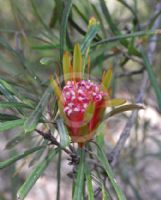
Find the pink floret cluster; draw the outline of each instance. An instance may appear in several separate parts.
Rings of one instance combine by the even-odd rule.
[[[89,103],[92,102],[98,103],[102,101],[105,96],[107,96],[107,93],[102,91],[99,84],[95,83],[90,80],[82,80],[77,82],[71,81],[67,81],[66,85],[64,87],[62,93],[64,101],[64,112],[69,116],[74,112],[84,113]]]

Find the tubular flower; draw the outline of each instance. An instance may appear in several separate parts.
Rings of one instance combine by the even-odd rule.
[[[69,132],[72,141],[77,143],[81,146],[88,141],[91,140],[94,135],[96,129],[102,120],[105,109],[108,106],[115,106],[120,105],[125,103],[125,100],[121,99],[111,99],[110,96],[111,91],[109,86],[112,78],[112,70],[111,68],[106,72],[103,75],[101,83],[95,82],[89,79],[89,74],[85,77],[83,61],[79,44],[76,44],[74,48],[73,66],[70,61],[70,56],[68,52],[65,52],[63,58],[63,79],[65,83],[64,87],[61,89],[57,81],[51,77],[51,84],[53,88],[58,100],[59,110],[61,115],[64,120]]]

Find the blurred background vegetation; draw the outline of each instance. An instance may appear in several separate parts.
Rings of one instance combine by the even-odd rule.
[[[128,200],[157,200],[161,199],[161,121],[160,110],[161,105],[160,92],[161,84],[160,35],[152,34],[153,45],[156,45],[150,61],[152,64],[150,70],[146,64],[146,58],[139,53],[143,47],[148,56],[151,50],[149,46],[150,31],[153,27],[159,29],[161,25],[160,17],[161,13],[161,5],[160,1],[154,0],[115,0],[111,1],[95,0],[73,0],[73,4],[69,16],[67,26],[67,36],[65,49],[72,50],[74,44],[77,42],[81,43],[86,33],[89,19],[93,16],[100,22],[100,30],[97,34],[92,43],[90,52],[91,72],[94,77],[100,77],[103,71],[112,65],[114,73],[113,85],[113,96],[127,99],[130,102],[136,102],[147,70],[149,79],[143,92],[145,109],[136,114],[137,116],[129,130],[130,134],[122,150],[118,161],[114,168],[117,179]],[[51,73],[55,73],[59,68],[60,64],[60,32],[62,28],[61,23],[65,1],[55,0],[0,0],[0,77],[1,101],[5,99],[1,85],[5,86],[14,99],[19,98],[25,103],[36,107],[44,91],[48,84],[49,77]],[[33,163],[33,157],[27,157],[27,159],[18,162],[0,171],[0,199],[5,200],[12,200],[16,199],[17,190],[24,181],[26,176],[32,171]],[[32,147],[41,142],[41,138],[38,139],[36,135],[22,136],[24,132],[23,127],[16,128],[1,133],[0,146],[1,153],[0,158],[1,161]],[[25,200],[51,200],[56,199],[56,167],[57,158],[49,166],[45,173],[38,181]],[[117,115],[104,123],[98,131],[104,135],[105,147],[106,153],[109,154],[116,144],[123,130],[131,115],[128,111],[127,113]],[[68,165],[67,156],[63,154],[61,166],[62,170],[61,193],[61,199],[71,199],[71,180],[68,176],[72,170],[72,167]],[[15,113],[15,109],[8,109],[0,108],[0,122],[5,121],[5,117]],[[126,40],[128,44],[120,37],[113,39],[112,38],[121,35],[134,34]],[[23,115],[27,117],[31,114],[31,110],[23,110]],[[105,3],[111,15],[110,17],[106,14]],[[136,32],[142,32],[141,37],[135,37]],[[108,39],[99,45],[97,44],[105,39]],[[157,21],[159,26],[154,26]],[[100,199],[99,194],[96,199]]]

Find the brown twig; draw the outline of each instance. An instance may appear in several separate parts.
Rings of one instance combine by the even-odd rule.
[[[51,144],[52,144],[60,148],[65,152],[71,156],[72,152],[65,148],[61,147],[60,143],[57,141],[51,133],[49,130],[48,133],[46,133],[38,129],[36,129],[36,132],[40,134],[43,138],[51,142]]]

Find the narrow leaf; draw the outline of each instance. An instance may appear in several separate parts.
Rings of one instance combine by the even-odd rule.
[[[96,25],[91,26],[86,35],[81,45],[81,50],[82,54],[86,54],[85,53],[87,49],[90,45],[90,44],[95,37],[98,32],[100,29],[100,25],[98,24],[94,24]]]
[[[16,120],[8,121],[4,122],[0,122],[0,132],[2,132],[16,127],[21,126],[23,125],[25,120],[23,119],[18,119]]]
[[[102,148],[99,147],[98,149],[99,153],[99,156],[97,157],[98,159],[101,163],[111,183],[115,191],[118,198],[118,200],[126,200],[126,199],[120,188],[117,183],[115,177],[114,179],[114,175],[109,163],[107,158],[105,154],[102,149]]]
[[[133,7],[129,5],[126,1],[122,0],[116,0],[125,6],[126,8],[130,10],[133,15],[136,22],[138,23],[138,20],[137,13],[133,8]]]
[[[15,102],[5,102],[1,101],[0,104],[0,108],[30,108],[31,110],[31,106],[28,105],[23,103]]]
[[[41,149],[45,147],[43,146],[38,146],[40,147],[35,147],[31,149],[27,150],[24,152],[20,154],[16,155],[12,157],[7,160],[0,162],[0,169],[2,169],[10,165],[23,158]]]
[[[94,193],[92,184],[92,180],[91,173],[89,169],[89,168],[86,167],[85,175],[86,177],[87,184],[87,188],[88,200],[94,200]]]
[[[142,57],[144,61],[146,69],[147,69],[147,72],[153,88],[154,88],[154,89],[157,99],[160,110],[161,112],[161,89],[157,81],[156,76],[154,73],[152,65],[151,65],[147,56],[145,52],[141,51]]]
[[[102,39],[102,40],[95,43],[91,45],[91,48],[95,47],[99,45],[104,45],[102,44],[110,43],[114,42],[119,41],[122,39],[134,38],[137,37],[150,36],[154,35],[161,34],[161,32],[158,28],[157,30],[144,31],[134,32],[129,34],[119,35],[112,37],[104,39]],[[135,51],[136,55],[140,57],[140,53],[138,52],[136,52]]]
[[[30,47],[33,49],[40,50],[44,50],[42,51],[46,50],[55,49],[59,49],[60,47],[60,45],[59,44],[55,45],[51,44],[45,44],[43,45],[35,45]]]
[[[15,136],[15,137],[8,141],[5,147],[5,149],[10,149],[14,147],[25,139],[25,135],[21,133],[21,134]]]
[[[61,168],[62,154],[62,153],[60,149],[58,156],[57,167],[57,191],[56,200],[60,200],[60,196],[61,186]]]
[[[116,24],[112,21],[114,20],[112,19],[106,4],[105,1],[106,0],[100,0],[100,2],[101,8],[106,19],[109,25],[109,26],[113,33],[117,35],[119,32],[119,31]]]
[[[4,122],[8,121],[17,120],[20,118],[14,115],[8,114],[0,113],[0,122]]]
[[[128,104],[130,105],[124,105],[114,109],[107,114],[105,115],[104,120],[107,119],[112,116],[119,113],[127,111],[136,110],[140,109],[144,109],[144,107],[140,105],[132,104]]]
[[[62,15],[61,23],[60,28],[60,60],[62,60],[63,55],[65,46],[66,44],[66,40],[67,24],[69,15],[72,5],[72,0],[67,0],[65,3],[65,5]]]
[[[48,33],[52,36],[50,28],[49,28],[47,24],[46,26],[46,22],[45,24],[44,20],[42,16],[44,15],[39,14],[37,7],[38,9],[38,7],[35,2],[35,1],[32,0],[30,1],[33,9],[33,13],[38,20],[39,21],[46,31],[48,31]]]
[[[27,178],[23,185],[22,185],[18,191],[17,195],[17,199],[19,200],[23,200],[29,192],[34,185],[38,179],[42,174],[47,167],[48,165],[52,160],[57,153],[58,151],[58,149],[53,149],[55,150],[51,150],[43,161],[42,161],[36,166],[32,172]]]
[[[42,96],[38,104],[35,109],[31,114],[26,120],[24,124],[24,129],[26,133],[28,132],[32,132],[36,127],[38,123],[41,116],[42,116],[42,112],[43,112],[48,102],[49,96],[50,98],[51,91],[52,91],[50,87],[49,88],[48,87]]]
[[[124,99],[118,98],[114,98],[116,99],[111,99],[108,101],[107,99],[107,106],[119,106],[126,103],[126,100]]]
[[[112,18],[108,8],[107,7],[106,2],[105,4],[105,0],[100,0],[101,6],[101,8],[106,19],[112,32],[116,35],[122,35],[119,29],[118,28],[117,24],[115,23],[114,22]],[[129,44],[129,42],[128,41],[124,39],[120,39],[120,43],[127,48],[128,48]],[[132,48],[132,52],[133,54],[138,56],[139,55],[140,55],[136,48],[133,46]]]
[[[102,200],[110,200],[110,198],[106,190],[106,189],[102,183]]]
[[[101,14],[103,13],[100,13],[99,9],[97,5],[98,4],[91,4],[92,7],[95,15],[98,20],[100,23],[102,30],[103,35],[106,37],[107,33],[106,29],[105,28],[106,24],[104,23],[102,15]]]
[[[0,80],[0,92],[5,96],[7,100],[14,102],[16,102],[17,101],[15,97],[12,95],[12,91],[11,90],[10,91],[11,87],[8,88],[9,85],[8,84],[6,81]]]
[[[40,158],[41,160],[41,157],[46,149],[47,148],[43,148],[41,149],[33,155],[31,160],[28,166],[31,167],[32,166],[39,161]],[[48,144],[48,140],[44,140],[41,145],[43,146],[47,146]]]
[[[63,2],[59,0],[55,0],[54,4],[55,3],[54,9],[53,7],[52,15],[50,21],[50,25],[49,23],[50,28],[54,28],[56,23],[59,22],[62,15]]]
[[[84,160],[85,162],[84,158],[85,160],[85,154],[84,149],[80,149],[80,160],[79,164],[77,168],[76,182],[75,184],[74,193],[73,200],[81,200],[83,196],[84,179],[85,167]]]
[[[70,141],[70,140],[67,129],[66,128],[62,119],[59,119],[55,122],[57,122],[58,129],[60,136],[60,143],[61,147],[65,147],[69,145]]]

